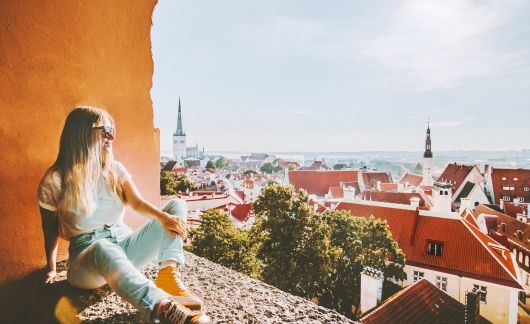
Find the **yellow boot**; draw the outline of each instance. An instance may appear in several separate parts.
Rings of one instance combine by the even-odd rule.
[[[200,310],[202,305],[202,301],[197,297],[192,295],[189,291],[185,286],[181,279],[178,269],[172,266],[167,266],[160,269],[157,277],[155,280],[155,285],[169,294],[173,296],[177,297],[178,302],[182,304],[188,308],[192,310]]]

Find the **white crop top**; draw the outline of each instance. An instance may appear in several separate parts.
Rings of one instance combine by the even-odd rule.
[[[111,191],[103,181],[99,181],[96,206],[93,212],[89,215],[85,213],[73,212],[58,212],[59,234],[62,238],[68,240],[78,235],[91,232],[102,228],[106,225],[109,225],[123,221],[125,206],[116,193]],[[60,196],[61,186],[61,179],[59,171],[49,173],[41,180],[38,190],[38,203],[40,207],[52,211],[57,211],[58,200]],[[116,161],[116,170],[119,182],[122,184],[129,180],[131,176],[122,164]]]

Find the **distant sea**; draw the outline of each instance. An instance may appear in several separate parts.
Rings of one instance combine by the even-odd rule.
[[[243,156],[247,156],[253,153],[265,153],[276,156],[282,159],[301,162],[305,162],[315,160],[324,160],[332,162],[351,161],[362,161],[368,163],[372,161],[382,161],[402,163],[421,163],[423,159],[423,151],[370,151],[348,152],[264,152],[256,151],[252,152],[244,151],[210,151],[205,153],[213,157],[222,155],[229,159],[237,159]],[[433,152],[433,160],[436,165],[442,166],[452,162],[471,164],[489,164],[498,167],[513,167],[530,168],[530,149],[515,151],[489,151],[469,150],[445,151]],[[170,156],[172,152],[162,151],[163,156]]]

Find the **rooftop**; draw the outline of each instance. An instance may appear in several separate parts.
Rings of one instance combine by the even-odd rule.
[[[464,323],[465,319],[465,306],[450,296],[433,285],[427,279],[422,279],[407,287],[386,300],[383,304],[365,314],[359,321],[364,324],[379,323],[447,323]],[[480,323],[491,323],[481,316]]]

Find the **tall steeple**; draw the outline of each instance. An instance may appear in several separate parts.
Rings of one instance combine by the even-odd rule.
[[[182,125],[181,106],[180,98],[179,96],[178,115],[177,126],[176,130],[173,135],[173,151],[174,159],[179,163],[183,163],[183,159],[187,156],[186,147],[186,135],[183,129]]]
[[[179,98],[178,113],[177,128],[174,134],[176,136],[184,136],[185,134],[182,127],[181,107],[181,105],[180,96]]]
[[[424,158],[432,158],[433,156],[431,149],[431,145],[430,130],[430,121],[428,121],[428,125],[426,135],[425,150],[424,154]]]
[[[431,144],[430,131],[430,120],[429,120],[426,134],[425,149],[423,161],[423,177],[421,185],[422,186],[432,187],[434,181],[432,172],[432,168],[433,162],[432,164],[433,157]]]

